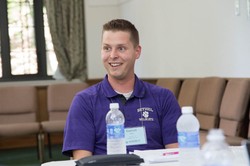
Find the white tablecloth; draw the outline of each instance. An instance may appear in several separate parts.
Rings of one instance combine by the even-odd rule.
[[[67,160],[65,161],[53,161],[42,164],[42,166],[75,166],[76,164],[74,160]],[[158,163],[152,164],[148,164],[144,163],[140,165],[142,166],[179,166],[179,163],[177,162],[167,162],[163,163]]]
[[[234,156],[234,159],[233,166],[249,166],[249,160],[247,152],[244,146],[233,146],[232,145],[231,150]],[[67,160],[65,161],[53,161],[42,164],[41,166],[74,166],[76,165],[75,160]],[[179,166],[178,160],[170,160],[160,163],[144,163],[140,165],[142,166]],[[156,154],[161,152],[161,150],[155,150],[154,153],[151,152],[153,151],[148,151],[149,153],[146,152],[146,154],[151,154],[157,155]],[[136,154],[140,154],[139,156],[144,159],[145,162],[146,160],[145,156],[146,157],[148,158],[150,156],[143,154],[142,156],[140,153],[134,153]],[[173,150],[166,149],[163,151],[168,151],[172,152]]]
[[[75,166],[76,164],[74,160],[68,160],[64,161],[53,161],[45,163],[44,163],[40,166]]]

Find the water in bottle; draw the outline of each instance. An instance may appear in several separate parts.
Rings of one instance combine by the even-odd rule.
[[[207,134],[207,141],[202,147],[202,151],[201,149],[202,155],[202,166],[232,166],[233,160],[233,155],[228,145],[225,141],[225,137],[222,130],[220,129],[212,129],[209,132],[208,136]]]
[[[107,114],[106,117],[106,121],[107,139],[107,154],[126,154],[126,145],[125,138],[124,123],[125,121],[123,113],[119,110],[119,104],[117,103],[111,103],[110,106],[110,110]]]
[[[199,166],[200,164],[200,144],[199,129],[200,127],[198,119],[193,115],[193,108],[190,106],[185,106],[187,107],[182,107],[182,114],[178,120],[177,123],[178,138],[179,150],[179,160],[180,166]]]

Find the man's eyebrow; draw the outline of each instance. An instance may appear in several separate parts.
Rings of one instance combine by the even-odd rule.
[[[119,44],[116,46],[127,46],[127,44]]]
[[[116,44],[115,47],[127,46],[129,44],[124,44],[126,43],[122,44]],[[112,46],[110,44],[104,43],[101,45],[108,46]]]

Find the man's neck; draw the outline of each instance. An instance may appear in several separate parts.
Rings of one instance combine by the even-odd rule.
[[[112,77],[108,76],[108,80],[114,90],[119,92],[122,93],[127,93],[133,91],[135,80],[135,75],[132,76],[132,77],[125,79],[119,80]]]

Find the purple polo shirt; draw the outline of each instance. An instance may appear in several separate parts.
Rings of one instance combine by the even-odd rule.
[[[72,156],[72,150],[86,150],[91,151],[94,155],[101,154],[106,154],[106,126],[105,117],[109,109],[109,104],[115,102],[119,103],[120,109],[123,113],[125,118],[125,127],[137,127],[144,126],[146,130],[147,140],[147,144],[139,145],[127,146],[127,151],[141,150],[160,149],[165,148],[164,145],[177,142],[177,133],[176,124],[177,120],[181,114],[181,109],[175,97],[172,92],[164,88],[139,80],[136,75],[134,90],[130,98],[124,103],[124,100],[121,100],[121,96],[114,91],[108,81],[107,76],[106,76],[103,81],[88,88],[76,94],[70,107],[64,131],[63,155]]]

